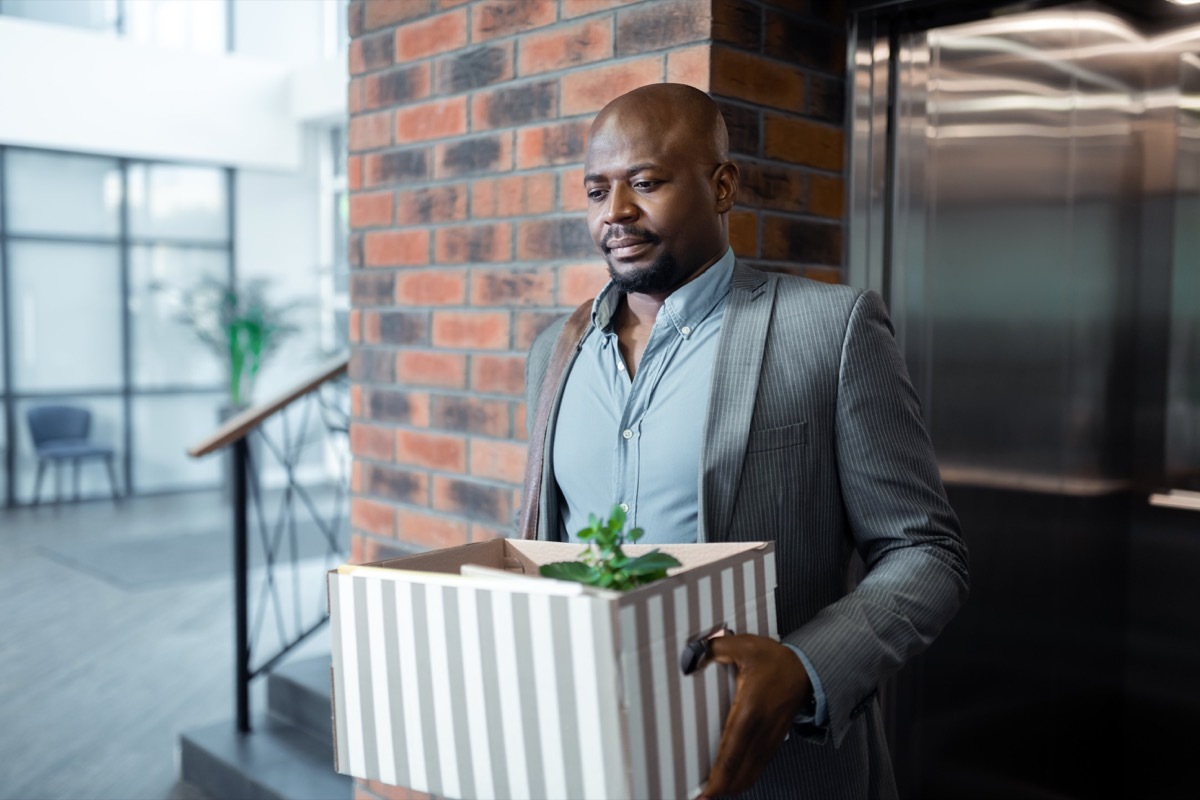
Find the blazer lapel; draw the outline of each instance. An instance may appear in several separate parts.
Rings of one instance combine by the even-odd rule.
[[[777,277],[738,264],[734,267],[730,293],[719,339],[701,445],[699,485],[700,499],[698,541],[722,541],[728,529],[739,484],[757,392],[765,345],[770,323]]]

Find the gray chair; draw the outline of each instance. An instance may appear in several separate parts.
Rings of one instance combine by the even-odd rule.
[[[49,405],[29,409],[26,415],[38,462],[33,504],[37,505],[40,499],[40,487],[46,465],[53,461],[55,465],[55,503],[61,499],[61,465],[65,460],[73,463],[74,500],[80,500],[79,468],[81,461],[94,458],[103,458],[106,464],[114,501],[119,499],[113,462],[115,455],[113,447],[91,443],[89,439],[92,412],[83,408],[59,405]]]

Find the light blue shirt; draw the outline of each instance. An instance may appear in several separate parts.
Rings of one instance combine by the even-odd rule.
[[[632,381],[620,350],[613,320],[623,296],[610,282],[593,301],[592,322],[565,385],[553,441],[553,460],[560,499],[560,541],[578,542],[578,531],[587,527],[590,514],[606,518],[613,505],[621,505],[627,513],[627,528],[643,527],[647,544],[696,543],[698,526],[700,448],[717,345],[727,303],[735,260],[732,248],[712,267],[668,296],[657,317]],[[815,714],[800,715],[796,721],[826,724],[825,697],[812,665],[799,649],[789,645],[802,661],[814,686]]]

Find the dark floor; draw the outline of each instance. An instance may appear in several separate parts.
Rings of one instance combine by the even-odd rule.
[[[181,730],[233,718],[231,572],[197,539],[191,547],[166,547],[163,542],[187,543],[186,537],[207,537],[227,554],[230,527],[228,506],[217,493],[129,499],[118,505],[102,502],[0,511],[0,668],[0,800],[100,799],[203,800],[200,792],[177,781],[177,741]],[[72,553],[97,553],[96,545],[109,543],[115,551],[137,553],[136,540],[145,541],[147,558],[132,556],[128,572],[137,579],[122,581],[122,564],[109,562],[94,570]],[[303,645],[297,658],[329,648],[325,637]],[[171,571],[179,563],[179,580],[151,580],[156,570]],[[184,570],[182,560],[198,560],[207,551],[206,567]]]

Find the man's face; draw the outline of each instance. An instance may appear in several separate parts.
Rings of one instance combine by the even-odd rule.
[[[723,226],[715,197],[713,175],[719,165],[704,163],[704,149],[682,132],[658,129],[632,114],[612,114],[591,132],[585,164],[585,187],[588,197],[588,224],[590,233],[605,259],[616,287],[627,293],[668,294],[723,254]]]

